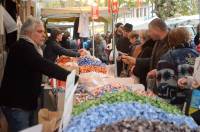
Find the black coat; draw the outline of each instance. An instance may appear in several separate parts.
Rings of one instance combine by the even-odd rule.
[[[130,54],[131,50],[130,45],[131,47],[131,44],[128,38],[123,37],[121,38],[120,38],[116,44],[117,50],[127,54]]]
[[[2,83],[0,90],[0,106],[4,106],[16,108],[20,108],[26,110],[35,110],[37,107],[37,101],[39,94],[40,96],[41,88],[42,74],[44,74],[50,77],[52,77],[65,81],[69,72],[63,69],[51,62],[45,59],[38,53],[34,47],[34,45],[28,42],[23,39],[20,39],[17,43],[13,45],[9,52],[6,64],[3,78]]]
[[[136,65],[137,65],[143,68],[144,69],[148,68],[149,69],[151,70],[156,69],[157,64],[160,59],[160,57],[166,53],[169,49],[168,38],[168,34],[163,40],[159,40],[155,42],[152,52],[152,54],[150,58],[137,58],[136,61]]]
[[[139,77],[141,83],[146,86],[146,79],[147,73],[148,73],[150,69],[148,68],[150,68],[149,65],[145,67],[143,67],[140,65],[138,65],[137,62],[133,71],[133,74],[137,76],[138,77]],[[142,47],[142,50],[138,57],[139,58],[149,58],[153,55],[152,54],[153,49],[155,42],[156,41],[150,40],[145,43],[144,44]]]
[[[129,54],[131,53],[131,47],[130,49],[131,44],[128,38],[122,37],[120,38],[118,38],[118,40],[116,44],[117,50],[124,53]],[[118,61],[117,64],[117,73],[119,77],[123,69],[123,62],[122,61]]]
[[[70,40],[66,39],[67,40],[62,40],[61,42],[61,46],[66,49],[71,49],[70,44]]]
[[[200,42],[200,33],[197,33],[197,34],[194,39],[195,46],[196,44],[197,46]]]
[[[55,62],[57,57],[60,56],[64,55],[74,57],[78,57],[81,55],[77,52],[75,52],[71,50],[67,49],[66,49],[62,47],[58,44],[57,43],[55,40],[50,39],[48,40],[47,40],[45,49],[44,50],[44,58],[45,58],[53,62]]]

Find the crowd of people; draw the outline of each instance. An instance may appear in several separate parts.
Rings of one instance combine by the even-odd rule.
[[[137,78],[141,84],[145,85],[145,90],[149,89],[153,91],[156,95],[164,99],[170,103],[177,106],[181,109],[183,109],[185,103],[189,97],[188,91],[193,88],[198,88],[200,84],[197,79],[192,77],[195,73],[194,72],[194,67],[196,58],[199,57],[199,53],[198,48],[200,44],[199,34],[200,30],[200,25],[197,26],[197,33],[195,38],[193,39],[189,32],[186,28],[182,27],[178,27],[170,29],[165,22],[161,18],[156,18],[150,22],[148,26],[148,30],[143,30],[135,31],[133,25],[127,23],[124,25],[121,23],[117,23],[115,26],[114,34],[108,31],[104,34],[94,34],[94,44],[95,56],[103,62],[107,64],[112,64],[114,60],[109,60],[113,53],[109,48],[109,47],[113,41],[113,34],[114,36],[114,43],[115,43],[118,55],[117,56],[117,73],[118,77],[132,77]],[[92,38],[89,42],[87,39],[87,44],[82,44],[88,46],[84,49],[88,49],[92,54],[92,49],[93,43]],[[80,46],[85,48],[86,46]],[[110,48],[113,49],[114,47]]]
[[[200,25],[198,25],[197,34],[194,41],[185,27],[178,27],[171,30],[164,21],[158,18],[151,21],[148,26],[148,30],[134,31],[134,27],[127,22],[124,26],[121,22],[116,24],[114,33],[107,32],[106,34],[95,34],[94,38],[94,49],[93,47],[92,40],[88,39],[80,44],[82,45],[77,45],[76,42],[70,39],[70,33],[66,31],[64,32],[58,29],[53,29],[48,39],[46,36],[43,24],[40,20],[33,18],[29,18],[22,26],[19,40],[10,49],[0,90],[0,106],[8,121],[11,131],[15,132],[31,126],[35,124],[34,117],[34,113],[37,108],[37,100],[41,93],[42,74],[61,80],[65,81],[70,72],[63,69],[55,64],[58,57],[64,55],[74,57],[78,57],[86,55],[90,50],[91,54],[93,49],[96,51],[94,55],[106,64],[113,63],[108,57],[112,53],[109,47],[111,42],[114,41],[116,45],[117,50],[119,54],[117,60],[117,75],[120,77],[124,76],[128,77],[133,76],[139,80],[145,86],[146,90],[150,89],[160,97],[181,108],[187,97],[186,90],[193,88],[199,88],[200,84],[197,78],[198,76],[198,68],[194,70],[194,65],[200,66],[200,64],[195,64],[195,60],[199,55],[198,50],[192,47],[191,43],[193,40],[198,48],[200,41],[199,36],[200,29]],[[78,79],[78,76],[76,76],[76,83]],[[112,40],[114,34],[115,40]]]
[[[128,73],[127,76],[133,76],[139,79],[140,83],[144,84],[146,89],[150,89],[156,94],[160,97],[166,100],[170,103],[177,106],[182,109],[183,109],[184,104],[190,96],[188,91],[194,88],[199,88],[200,84],[198,80],[198,75],[194,71],[198,72],[198,68],[194,70],[195,61],[199,54],[198,50],[191,45],[194,40],[197,48],[200,42],[199,39],[199,24],[197,27],[197,35],[193,41],[187,29],[183,27],[179,27],[170,29],[164,21],[158,18],[156,18],[150,22],[148,26],[148,30],[144,31],[131,31],[127,32],[126,26],[130,24],[125,24],[123,27],[116,25],[116,33],[115,31],[117,49],[125,54],[121,55],[121,60],[118,60],[117,70],[120,77],[122,72],[121,64],[126,64],[125,68]],[[199,62],[196,61],[196,68],[200,66]],[[200,124],[199,120],[196,115],[195,120]],[[129,43],[127,37],[128,35]],[[194,79],[194,74],[196,76]]]

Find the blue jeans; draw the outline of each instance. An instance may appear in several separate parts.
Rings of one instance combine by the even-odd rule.
[[[34,125],[36,125],[35,114],[37,113],[33,111],[26,111],[21,109],[15,108],[2,107],[2,110],[8,122],[9,127],[11,131],[12,132],[17,132],[21,130],[25,129]]]

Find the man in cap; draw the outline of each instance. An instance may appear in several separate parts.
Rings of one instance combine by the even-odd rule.
[[[131,47],[131,44],[128,37],[132,30],[133,30],[133,26],[131,24],[127,23],[123,26],[123,37],[117,42],[119,43],[116,43],[117,50],[126,54],[130,54],[131,50],[130,45]],[[121,61],[117,63],[117,73],[119,77],[123,68],[123,64]]]
[[[127,23],[123,26],[123,37],[121,38],[116,46],[117,46],[117,50],[124,53],[129,54],[130,52],[130,46],[131,44],[128,37],[131,32],[133,28],[133,26],[131,24]]]

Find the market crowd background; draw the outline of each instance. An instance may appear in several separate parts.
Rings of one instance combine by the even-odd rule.
[[[117,61],[117,77],[122,78],[133,78],[146,87],[141,91],[132,89],[128,86],[115,83],[106,84],[93,91],[85,86],[80,85],[75,93],[75,103],[73,111],[73,117],[65,131],[82,131],[83,129],[86,131],[106,129],[111,129],[114,125],[119,126],[125,122],[128,124],[132,124],[137,126],[137,122],[151,123],[151,126],[159,122],[147,122],[151,119],[159,119],[161,125],[171,128],[183,130],[197,128],[197,124],[200,124],[199,117],[199,111],[195,109],[194,111],[190,113],[190,107],[196,107],[199,105],[197,95],[193,99],[191,104],[187,102],[187,99],[193,97],[192,91],[199,92],[198,89],[200,86],[199,71],[198,58],[200,51],[200,25],[194,25],[192,28],[196,27],[195,35],[193,38],[186,26],[169,27],[165,21],[167,18],[181,15],[190,15],[197,14],[198,10],[198,5],[196,0],[188,1],[187,0],[167,1],[168,2],[154,0],[146,1],[140,1],[132,2],[119,0],[119,7],[123,5],[125,9],[130,9],[135,6],[140,7],[144,4],[149,5],[153,4],[152,9],[154,6],[152,17],[156,14],[158,18],[154,18],[148,24],[148,29],[139,30],[135,30],[131,23],[121,22],[115,24],[113,32],[111,30],[101,33],[96,33],[92,36],[89,29],[90,17],[87,13],[80,13],[79,17],[74,19],[73,32],[53,27],[46,29],[46,38],[45,45],[39,47],[38,52],[48,63],[50,67],[53,66],[58,72],[52,70],[53,75],[60,81],[60,86],[65,85],[60,80],[65,80],[68,73],[63,70],[70,70],[64,63],[67,61],[72,62],[70,66],[76,67],[77,73],[82,73],[82,79],[86,78],[85,83],[94,76],[101,76],[107,73],[107,65],[115,64],[114,57]],[[23,36],[19,36],[20,28],[25,21],[30,19],[27,14],[35,16],[29,4],[26,4],[31,1],[24,2],[7,0],[8,1],[1,0],[0,11],[0,18],[0,42],[0,78],[2,78],[5,64],[6,64],[6,57],[14,43],[19,39],[27,38]],[[135,111],[129,112],[125,110],[129,108],[133,109],[138,108],[142,109],[150,107],[149,111],[145,110],[141,112]],[[138,94],[143,96],[156,97],[161,98],[166,101],[160,102],[157,99],[147,98],[142,99]],[[64,7],[66,3],[59,2],[55,1],[54,3],[45,3],[50,7],[57,3]],[[131,119],[127,121],[123,119],[130,117],[140,118],[145,117],[146,120],[139,120]],[[43,83],[51,83],[51,78],[44,76]],[[112,41],[115,42],[116,47],[115,56],[113,53]],[[121,108],[120,114],[115,117],[116,113],[112,110]],[[169,122],[174,119],[173,125],[166,124],[161,122]],[[181,115],[181,110],[185,114],[189,114],[192,118]],[[94,122],[92,121],[102,117],[102,122]],[[79,126],[75,125],[81,120],[86,120]],[[157,115],[155,116],[145,116],[149,113]],[[56,93],[64,91],[58,89],[54,91]],[[7,109],[3,105],[4,115]],[[104,124],[104,119],[110,124]],[[106,4],[99,2],[100,6]],[[18,21],[21,16],[22,22]],[[104,115],[98,114],[103,111]],[[94,117],[87,121],[90,116]],[[0,86],[3,84],[0,79]],[[53,63],[57,64],[55,68]],[[90,56],[94,53],[94,57]],[[187,108],[185,110],[185,102]],[[187,127],[181,125],[186,124]],[[12,26],[17,23],[17,26]],[[46,72],[50,74],[50,71]],[[146,100],[150,100],[148,103]],[[115,122],[116,120],[121,122]],[[132,101],[133,103],[127,102]]]

